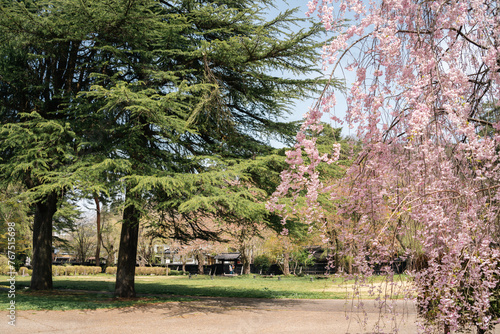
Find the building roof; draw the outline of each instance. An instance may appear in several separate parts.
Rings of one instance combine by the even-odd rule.
[[[240,253],[220,253],[222,254],[218,254],[215,258],[216,260],[227,261],[238,260],[240,257]]]

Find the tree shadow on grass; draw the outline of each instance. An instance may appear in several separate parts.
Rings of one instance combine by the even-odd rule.
[[[89,310],[115,308],[121,308],[147,304],[150,303],[163,303],[175,301],[187,300],[184,298],[153,296],[143,296],[132,299],[122,299],[114,298],[111,293],[106,293],[83,291],[53,290],[49,291],[24,291],[16,293],[16,305],[19,310]]]
[[[57,310],[111,308],[127,308],[123,312],[140,310],[144,304],[148,304],[148,308],[152,307],[165,309],[168,314],[168,309],[175,309],[177,313],[173,316],[186,313],[199,312],[223,313],[234,309],[243,310],[292,306],[298,303],[291,299],[309,298],[308,292],[291,291],[263,286],[251,287],[247,284],[243,286],[196,286],[196,279],[188,284],[177,284],[173,281],[135,282],[138,298],[130,299],[121,299],[113,298],[115,281],[108,281],[94,280],[90,278],[85,280],[54,280],[54,290],[38,295],[34,292],[23,294],[23,303],[33,309]],[[200,300],[192,303],[183,303],[174,308],[166,304],[150,305],[156,303],[165,303],[173,301],[193,301],[193,297]],[[29,282],[20,282],[18,289],[29,286]]]
[[[159,282],[136,282],[135,286],[137,293],[157,294],[164,294],[190,296],[222,297],[243,298],[283,299],[318,299],[318,293],[312,293],[308,291],[287,290],[282,288],[276,289],[271,286],[267,287],[266,286],[252,287],[246,286],[242,287],[232,286],[197,286],[194,284],[177,284],[173,282],[157,283]]]

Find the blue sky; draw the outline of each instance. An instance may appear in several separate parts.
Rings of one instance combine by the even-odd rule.
[[[291,8],[300,8],[296,15],[298,17],[305,17],[305,14],[308,9],[307,4],[309,0],[290,0],[286,2],[282,0],[279,0],[274,2],[276,9],[270,11],[269,16],[273,17],[279,13]],[[292,113],[285,120],[291,121],[302,120],[305,112],[307,112],[308,108],[316,102],[316,99],[312,98],[304,98],[293,101],[295,105],[292,109]],[[337,117],[343,118],[345,114],[345,110],[347,109],[344,97],[340,93],[336,95],[337,103],[334,111]],[[322,121],[329,123],[334,127],[338,127],[343,126],[330,120],[329,116],[325,115]],[[349,131],[348,127],[344,124],[342,133],[345,136],[354,134],[353,130]],[[353,81],[353,77],[348,74],[352,74],[347,72],[348,76],[347,78],[341,78],[346,80],[348,85]],[[321,68],[322,64],[322,60],[318,59],[317,67]],[[323,73],[326,77],[330,77],[330,70]],[[319,20],[316,15],[311,16],[314,20]],[[300,27],[296,28],[300,30]]]

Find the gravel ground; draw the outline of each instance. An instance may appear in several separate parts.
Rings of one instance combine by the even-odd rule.
[[[3,320],[0,324],[0,333],[102,333],[106,334],[149,333],[208,333],[226,334],[249,333],[307,333],[333,333],[337,334],[374,333],[374,325],[378,321],[386,326],[377,333],[391,333],[396,321],[400,333],[417,333],[415,307],[402,301],[397,301],[395,306],[399,314],[393,319],[385,318],[380,313],[374,301],[364,301],[368,324],[364,329],[359,320],[364,314],[344,300],[281,300],[230,298],[201,298],[196,301],[163,303],[116,309],[57,311],[18,311],[16,315],[16,327],[8,326],[7,312],[1,311]],[[345,319],[347,313],[350,319]]]

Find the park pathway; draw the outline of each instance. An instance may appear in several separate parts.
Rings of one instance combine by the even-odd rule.
[[[385,319],[373,301],[365,301],[365,309],[368,321],[366,328],[362,327],[358,320],[363,318],[363,313],[344,300],[281,300],[233,298],[202,298],[195,301],[163,303],[117,309],[54,311],[18,311],[16,327],[8,326],[7,321],[7,312],[1,311],[3,320],[0,324],[0,333],[54,333],[91,334],[96,333],[111,334],[146,333],[150,334],[163,333],[182,334],[186,333],[223,334],[253,333],[258,334],[285,334],[332,333],[336,334],[373,333],[373,326],[378,321],[386,326],[378,333],[390,333],[396,320],[400,333],[417,333],[415,322],[416,316],[414,305],[399,300],[396,305],[399,315],[393,319]],[[346,310],[349,315],[349,320],[346,319]]]

